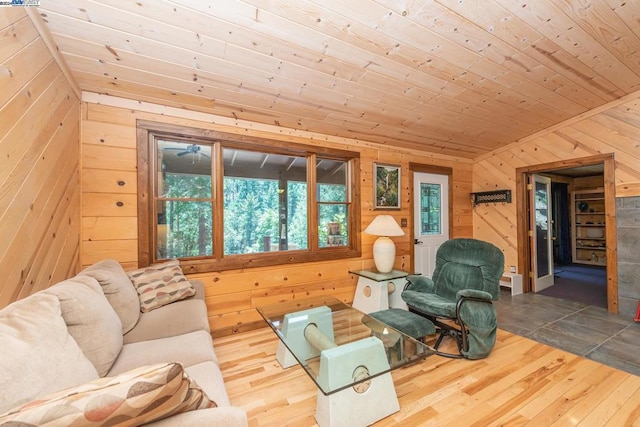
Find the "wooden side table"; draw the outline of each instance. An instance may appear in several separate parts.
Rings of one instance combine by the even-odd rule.
[[[520,274],[504,272],[500,280],[500,286],[510,288],[512,296],[523,294],[522,275]]]
[[[349,273],[359,276],[356,290],[353,302],[353,307],[365,313],[369,313],[392,308],[399,308],[407,310],[407,306],[401,298],[401,293],[404,287],[408,273],[397,270],[393,270],[389,273],[381,273],[370,270],[349,271]]]

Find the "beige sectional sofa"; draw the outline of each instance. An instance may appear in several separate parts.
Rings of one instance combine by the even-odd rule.
[[[19,421],[29,425],[64,425],[81,421],[78,425],[98,425],[121,422],[127,425],[182,426],[247,426],[247,419],[244,410],[230,405],[210,333],[202,283],[195,281],[188,282],[180,271],[176,273],[177,260],[168,270],[150,271],[163,281],[171,269],[170,286],[155,288],[144,282],[147,272],[143,269],[137,271],[143,280],[142,285],[132,272],[125,272],[115,260],[105,260],[86,269],[76,276],[16,302],[0,311],[0,425]],[[139,294],[146,285],[152,290],[148,293]]]

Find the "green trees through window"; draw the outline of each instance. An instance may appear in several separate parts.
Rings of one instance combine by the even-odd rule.
[[[264,252],[281,250],[281,240],[287,243],[287,250],[307,249],[306,183],[289,182],[287,188],[287,212],[286,233],[280,234],[279,207],[280,195],[277,181],[271,180],[243,179],[239,178],[224,178],[224,255]]]

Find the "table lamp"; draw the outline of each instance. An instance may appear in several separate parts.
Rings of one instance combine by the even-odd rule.
[[[401,236],[405,234],[392,215],[378,215],[369,225],[364,231],[365,233],[377,236],[379,236],[374,243],[373,248],[373,256],[376,269],[381,273],[388,273],[392,271],[395,260],[395,253],[396,251],[394,242],[388,237],[393,236]]]

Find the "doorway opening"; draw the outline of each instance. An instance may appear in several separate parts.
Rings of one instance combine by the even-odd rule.
[[[536,227],[532,224],[536,217],[532,215],[532,209],[537,210],[529,196],[530,189],[529,182],[534,175],[549,177],[552,185],[549,196],[550,220],[550,254],[553,258],[553,274],[552,283],[560,285],[537,290],[542,294],[579,301],[587,304],[605,306],[612,314],[618,311],[614,178],[614,164],[613,155],[599,155],[590,157],[518,168],[516,172],[516,200],[518,212],[518,266],[523,275],[524,292],[536,292],[536,244],[533,237]],[[595,299],[599,291],[599,299]]]
[[[607,308],[606,267],[602,266],[595,266],[576,263],[561,265],[557,265],[554,271],[555,278],[555,282],[554,286],[541,291],[540,294],[557,298],[583,303],[583,304]]]

